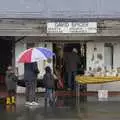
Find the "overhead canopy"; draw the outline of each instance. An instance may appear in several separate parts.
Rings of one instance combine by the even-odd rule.
[[[0,18],[117,18],[115,17],[120,18],[120,9],[119,4],[120,6],[120,0],[9,0],[2,0],[4,1],[0,1]]]

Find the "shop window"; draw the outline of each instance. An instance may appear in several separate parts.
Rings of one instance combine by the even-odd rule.
[[[105,43],[104,48],[104,58],[105,66],[108,67],[113,68],[113,45],[110,43]]]
[[[47,44],[45,42],[44,47],[47,48]]]

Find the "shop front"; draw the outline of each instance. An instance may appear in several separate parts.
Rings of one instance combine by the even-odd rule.
[[[79,45],[75,47],[78,48],[80,51],[81,56],[83,51],[84,54],[83,55],[84,57],[79,61],[83,61],[80,67],[81,69],[82,67],[82,74],[87,70],[89,70],[89,68],[96,69],[102,69],[106,68],[109,72],[110,70],[114,71],[118,70],[120,65],[119,60],[119,49],[120,51],[119,44],[120,46],[119,37],[120,21],[118,20],[99,20],[101,21],[91,22],[66,22],[51,22],[47,24],[47,32],[50,40],[51,37],[54,42],[61,42],[62,44],[62,50],[65,46],[69,46],[68,49],[70,46],[71,43],[73,46],[76,44]],[[87,91],[97,91],[102,88],[101,87],[101,86],[109,91],[119,91],[119,86],[120,82],[118,80],[117,82],[113,82],[111,83],[87,85]],[[88,25],[92,24],[91,25],[91,26]],[[79,46],[80,45],[80,47],[77,47]]]
[[[83,74],[85,70],[88,70],[90,66],[93,69],[98,67],[98,66],[102,68],[104,67],[111,68],[117,68],[120,66],[119,59],[119,43],[120,45],[119,38],[119,20],[113,20],[115,21],[110,20],[106,20],[102,21],[90,22],[94,25],[90,26],[89,22],[54,22],[46,21],[43,29],[47,31],[43,33],[45,34],[39,34],[28,36],[23,40],[18,42],[16,45],[16,58],[19,53],[31,46],[31,45],[37,47],[46,47],[52,49],[56,54],[56,62],[54,59],[50,66],[54,70],[55,65],[58,65],[60,69],[62,77],[66,77],[62,74],[64,70],[63,65],[63,57],[65,52],[71,52],[73,48],[77,48],[80,59],[80,63],[78,71],[78,74]],[[105,88],[111,91],[119,91],[118,86],[119,88],[119,81],[117,82],[104,84]],[[87,85],[87,90],[90,91],[96,91],[101,88],[101,84],[97,84],[99,85]],[[39,77],[42,77],[44,73],[44,63],[40,63],[39,66],[40,72],[41,70]],[[20,75],[23,75],[23,69],[22,65],[19,65],[19,71]],[[98,55],[99,60],[97,62],[99,63],[96,65],[94,61],[95,57],[98,53]],[[64,81],[66,85],[67,83],[67,77]]]
[[[53,50],[55,52],[56,56],[56,58],[51,61],[53,62],[49,63],[50,66],[53,70],[55,72],[57,68],[60,68],[59,71],[61,79],[65,80],[64,81],[65,88],[69,87],[68,86],[68,79],[65,70],[64,58],[66,53],[68,54],[72,53],[73,48],[77,49],[79,58],[79,62],[77,70],[78,75],[79,74],[84,74],[84,72],[86,68],[86,52],[87,40],[90,37],[86,36],[86,37],[80,35],[85,34],[95,34],[97,31],[97,23],[95,22],[73,22],[47,22],[46,20],[46,36],[28,36],[22,40],[17,43],[16,46],[15,52],[16,54],[16,60],[18,56],[20,52],[21,52],[28,48],[33,47],[46,47]],[[40,73],[38,77],[41,79],[44,74],[44,68],[45,66],[44,61],[41,61],[37,63],[40,71]],[[19,76],[23,76],[24,73],[23,64],[20,64],[16,63],[16,65],[18,68]]]
[[[38,0],[22,1],[17,0],[9,1],[5,0],[4,2],[1,2],[0,19],[0,29],[1,51],[5,51],[2,47],[8,51],[4,53],[4,56],[1,52],[2,58],[0,64],[6,64],[4,70],[8,64],[12,64],[19,68],[18,71],[20,76],[22,76],[24,71],[23,70],[23,65],[15,63],[16,59],[20,53],[28,48],[33,47],[47,47],[53,50],[57,55],[57,61],[53,60],[50,64],[51,68],[54,69],[54,64],[58,64],[59,66],[63,66],[63,61],[58,57],[63,57],[65,52],[71,52],[72,48],[77,48],[80,59],[79,71],[78,74],[83,74],[85,70],[90,68],[90,66],[93,70],[96,66],[105,67],[112,69],[115,68],[115,69],[120,67],[120,61],[119,63],[120,56],[119,52],[120,46],[120,13],[119,1],[109,0],[99,0],[95,1],[91,0],[87,1],[88,0],[71,0],[69,3],[64,0],[44,0],[36,1]],[[105,84],[106,88],[112,91],[119,91],[119,87],[120,83],[119,82],[115,82],[110,84]],[[96,91],[100,85],[88,85],[87,87],[88,91]],[[39,76],[40,78],[44,73],[43,69],[44,63],[41,62],[39,65],[39,68],[41,72]],[[95,62],[98,55],[97,65],[93,63]],[[63,67],[62,70],[63,73]]]
[[[75,20],[69,21],[70,20],[65,21],[65,20],[61,21],[57,20],[57,21],[52,20],[28,19],[23,20],[19,19],[2,19],[0,25],[1,30],[0,35],[3,36],[7,36],[5,37],[1,37],[3,40],[3,38],[7,40],[8,42],[8,38],[13,41],[12,42],[13,48],[15,44],[15,49],[13,49],[12,50],[12,58],[11,63],[15,64],[14,63],[20,53],[21,52],[28,48],[33,47],[46,47],[53,50],[56,54],[57,58],[55,62],[54,58],[50,65],[53,70],[55,65],[62,66],[61,70],[62,78],[64,75],[62,74],[64,69],[63,66],[63,61],[62,61],[65,52],[71,52],[73,48],[76,48],[78,52],[80,59],[80,64],[78,70],[78,74],[83,74],[85,70],[89,70],[89,67],[93,68],[97,66],[111,68],[119,68],[120,65],[119,60],[120,55],[119,54],[119,44],[120,46],[119,37],[120,21],[118,20],[96,20],[84,22],[82,21],[73,21]],[[113,83],[105,84],[105,88],[110,90],[113,91],[119,91],[118,87],[119,87],[120,82],[117,82]],[[90,91],[95,91],[99,89],[101,85],[87,85],[87,90]],[[40,73],[39,77],[42,77],[44,73],[44,63],[38,63],[39,65]],[[19,66],[16,62],[16,67],[19,67],[19,75],[22,76],[24,71],[23,69],[23,65],[19,64]],[[94,54],[98,54],[99,58],[99,64],[95,65],[94,62]],[[67,80],[66,78],[65,82],[67,85]],[[8,37],[11,36],[13,37]]]

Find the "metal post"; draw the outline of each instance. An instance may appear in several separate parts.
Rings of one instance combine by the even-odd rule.
[[[78,82],[76,82],[76,103],[77,107],[80,101],[80,92],[79,94],[80,90],[80,86]]]
[[[80,93],[79,95],[80,90],[80,86],[78,82],[76,82],[76,108],[79,116],[80,112],[80,98],[79,100],[80,97]]]

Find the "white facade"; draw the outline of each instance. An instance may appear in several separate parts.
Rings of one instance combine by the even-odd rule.
[[[109,51],[108,54],[106,54],[104,45],[106,42],[99,42],[95,41],[97,42],[88,42],[87,45],[87,55],[86,53],[87,59],[87,70],[90,66],[91,67],[93,68],[94,66],[92,62],[91,61],[92,56],[94,48],[95,46],[97,49],[97,53],[101,53],[103,57],[104,58],[100,61],[99,66],[106,66],[106,63],[109,63],[110,60],[109,59],[105,59],[107,55],[109,58]],[[90,91],[96,91],[102,88],[103,89],[107,89],[109,91],[120,91],[120,82],[118,81],[119,82],[114,82],[102,84],[88,84],[87,86],[87,90]],[[113,42],[115,41],[109,43],[112,43],[113,47],[113,68],[115,68],[120,67],[120,43],[119,41],[115,42],[117,41]]]

